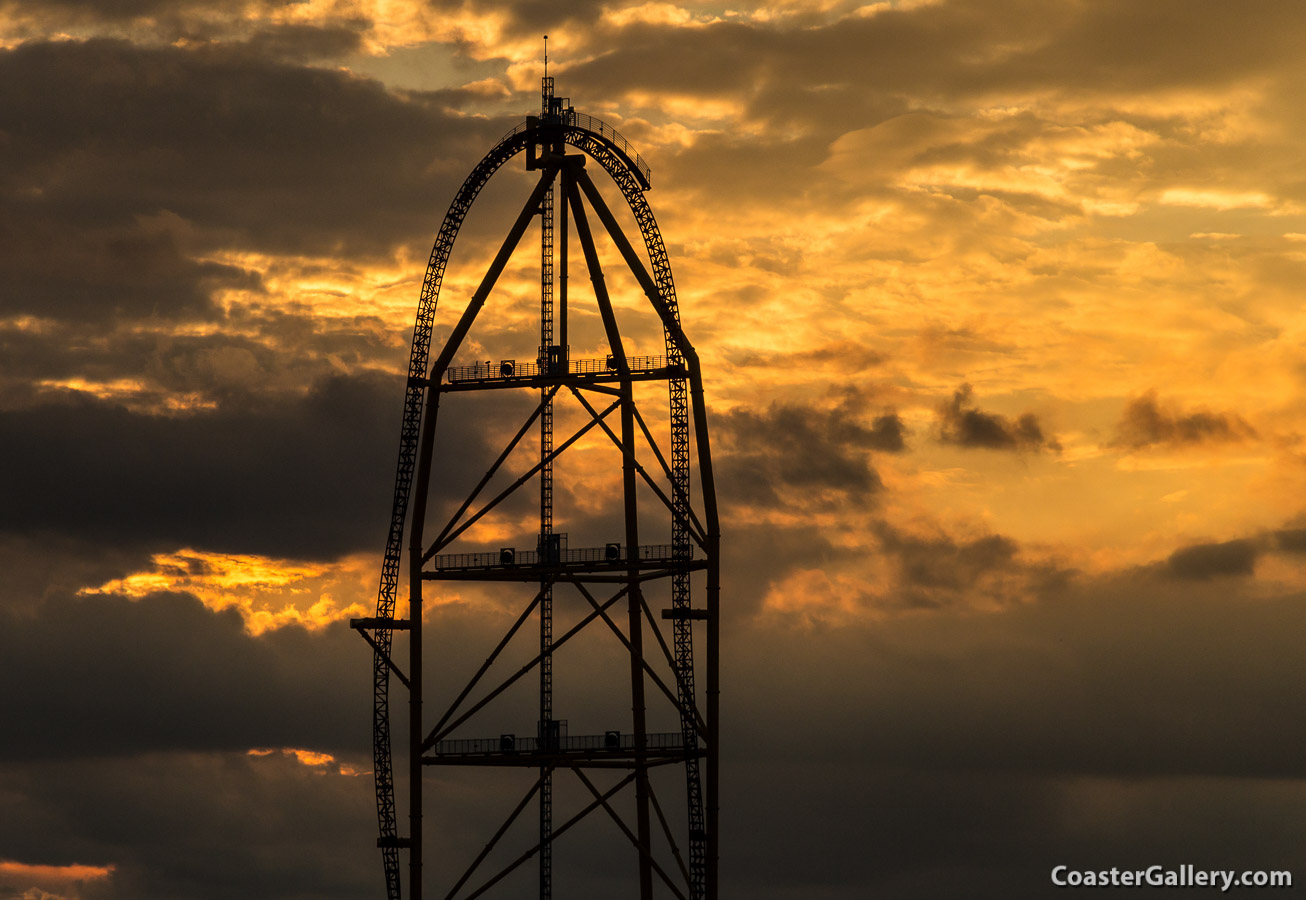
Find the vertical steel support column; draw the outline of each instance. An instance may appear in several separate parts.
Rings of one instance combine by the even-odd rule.
[[[410,896],[416,900],[421,897],[422,871],[422,779],[421,756],[422,727],[421,722],[422,696],[422,605],[419,549],[412,555],[415,561],[414,568],[418,570],[410,592],[410,654],[409,667],[410,689],[409,745],[410,755],[409,775],[410,783]]]
[[[715,491],[715,480],[707,428],[705,403],[701,370],[697,354],[692,354],[687,361],[695,426],[698,443],[700,476],[703,486],[708,561],[706,606],[708,639],[706,667],[707,742],[706,819],[708,852],[707,857],[707,900],[715,900],[718,896],[719,853],[719,779],[720,767],[719,728],[720,684],[719,679],[720,599],[720,526]]]
[[[409,604],[410,631],[409,636],[409,842],[409,897],[420,900],[422,893],[422,785],[421,746],[423,735],[421,712],[423,679],[422,666],[422,587],[423,526],[429,490],[429,475],[439,398],[433,381],[427,388],[427,411],[423,423],[419,463],[413,501],[413,517],[410,535]],[[462,318],[469,319],[470,306]]]
[[[549,372],[554,340],[554,189],[551,185],[545,195],[541,210],[541,322],[540,355],[541,371]],[[541,745],[553,735],[552,673],[553,609],[552,581],[545,578],[540,585],[540,682],[538,739]],[[549,387],[541,388],[543,405],[540,422],[540,518],[539,539],[541,556],[552,549],[553,519],[553,408]],[[551,767],[540,766],[539,818],[540,846],[539,871],[539,900],[552,900],[552,780]],[[543,113],[547,115],[551,89],[549,84],[543,94]]]
[[[623,487],[627,572],[628,608],[632,703],[632,724],[635,748],[637,846],[639,855],[640,899],[652,899],[652,871],[647,756],[647,732],[642,640],[642,596],[638,562],[639,547],[636,484],[633,383],[628,362],[607,291],[599,260],[572,172],[569,166],[563,170],[563,183],[571,208],[577,235],[583,250],[607,337],[620,376],[621,394],[621,436],[623,460]],[[586,178],[582,170],[578,177]]]
[[[621,434],[623,457],[623,492],[625,508],[626,557],[628,564],[628,638],[631,648],[631,662],[633,730],[636,747],[636,807],[637,831],[640,855],[640,878],[641,900],[652,900],[652,886],[648,771],[645,762],[647,750],[647,735],[642,626],[642,597],[638,563],[639,546],[637,509],[633,386],[624,352],[619,342],[613,349],[617,352],[622,379]],[[607,306],[608,315],[611,319],[611,308]]]
[[[568,282],[568,212],[567,199],[565,193],[557,209],[559,230],[557,288],[557,309],[558,331],[557,338],[565,374],[569,371],[568,320],[567,294]]]
[[[718,629],[714,605],[719,594],[719,566],[717,560],[719,537],[705,414],[700,415],[702,392],[697,356],[679,327],[678,312],[644,268],[588,174],[580,172],[579,184],[663,321],[669,364],[683,364],[688,376],[669,380],[672,451],[673,526],[673,555],[677,562],[693,555],[688,528],[690,505],[689,401],[686,382],[699,378],[695,403],[695,431],[699,435],[700,471],[704,481],[705,511],[708,517],[708,642],[707,679],[708,699],[707,734],[703,735],[708,767],[706,812],[699,759],[688,755],[685,763],[692,900],[715,900],[716,845],[715,782],[716,737],[718,730],[714,709],[717,686],[716,652]],[[680,564],[673,566],[672,607],[682,613],[672,623],[683,745],[688,749],[699,748],[699,731],[694,714],[696,701],[693,652],[689,572]]]

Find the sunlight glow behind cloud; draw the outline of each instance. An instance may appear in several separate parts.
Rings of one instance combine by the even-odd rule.
[[[371,558],[351,558],[328,564],[313,565],[252,555],[221,554],[185,549],[170,553],[162,553],[152,556],[153,568],[83,590],[82,594],[117,594],[138,598],[162,591],[190,592],[215,612],[233,608],[241,615],[249,632],[256,635],[291,623],[318,630],[333,622],[367,614],[368,608],[361,600],[364,585],[372,580]],[[338,593],[358,598],[343,605],[336,597]]]

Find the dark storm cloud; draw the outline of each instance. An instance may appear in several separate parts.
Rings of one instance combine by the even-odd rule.
[[[1286,528],[1256,534],[1252,536],[1219,542],[1206,542],[1187,545],[1176,549],[1159,568],[1160,573],[1179,579],[1201,581],[1230,577],[1249,577],[1255,574],[1256,562],[1266,554],[1285,554],[1296,556],[1306,553],[1306,529]]]
[[[8,856],[29,863],[65,864],[72,861],[119,867],[98,897],[367,896],[365,885],[379,880],[369,747],[371,728],[370,650],[342,622],[315,633],[293,626],[252,637],[234,610],[215,614],[185,594],[155,594],[136,601],[114,596],[50,597],[33,615],[0,613],[0,679],[30,687],[0,697],[0,714],[9,725],[0,739],[0,842]],[[428,836],[447,858],[470,859],[478,848],[475,834],[489,834],[520,796],[516,786],[499,779],[431,771],[427,788],[443,813],[428,824]],[[515,615],[454,604],[434,608],[429,621],[440,672],[470,673]],[[630,849],[605,823],[597,840],[585,840],[594,858],[567,872],[581,896],[603,896],[603,889],[587,880],[612,874],[605,860]],[[574,646],[557,661],[558,683],[575,721],[593,713],[587,692],[595,687],[588,653],[575,668]],[[281,756],[248,759],[245,749],[279,747],[331,752],[364,775],[341,779],[334,766],[306,769]],[[579,807],[575,780],[559,779],[558,803]],[[449,698],[452,686],[442,682],[427,696],[434,705]],[[469,726],[471,733],[501,733],[480,717]]]
[[[971,405],[972,389],[969,384],[964,384],[955,391],[951,400],[941,405],[938,410],[939,438],[943,443],[969,448],[1040,451],[1046,449],[1059,453],[1061,446],[1055,438],[1045,436],[1036,416],[1029,412],[1014,420],[1003,415],[985,412]]]
[[[307,392],[232,390],[217,409],[173,415],[136,411],[75,392],[41,394],[37,404],[0,412],[0,443],[8,464],[0,477],[0,532],[84,540],[121,550],[194,548],[321,560],[383,546],[394,489],[394,470],[404,392],[396,376],[365,373],[319,377]],[[445,403],[441,410],[437,458],[443,476],[433,492],[433,515],[459,491],[467,491],[494,455],[487,438],[504,420],[521,421],[527,416],[515,398],[492,404]]]
[[[360,898],[376,893],[381,881],[369,776],[341,776],[332,768],[307,767],[280,753],[256,758],[241,752],[197,752],[35,762],[0,772],[6,816],[0,818],[0,841],[9,857],[31,864],[67,865],[71,862],[114,866],[112,875],[81,887],[74,895],[82,900],[123,900],[146,897],[206,900],[240,897]],[[52,847],[41,835],[60,834],[59,847]],[[0,894],[6,897],[53,897],[57,894]]]
[[[1065,854],[1228,853],[1257,861],[1290,851],[1300,804],[1283,802],[1293,776],[1295,685],[1302,674],[1292,635],[1298,632],[1301,606],[1293,597],[1235,610],[1221,590],[1173,585],[1138,573],[1094,582],[1001,615],[916,617],[811,633],[738,621],[724,648],[733,701],[725,739],[729,777],[723,786],[729,883],[767,900],[864,895],[1010,897],[1015,883],[1037,896],[1049,861]],[[372,868],[370,783],[322,781],[316,794],[300,768],[210,754],[197,765],[178,755],[155,755],[95,762],[34,760],[6,767],[2,835],[20,858],[51,852],[31,833],[61,834],[62,860],[123,864],[112,898],[161,892],[174,897],[283,896],[285,879],[316,885],[309,836],[338,850],[328,870],[348,886]],[[52,603],[24,650],[16,630],[0,659],[35,667],[42,698],[74,702],[88,671],[112,672],[129,691],[95,690],[86,698],[107,704],[78,739],[88,746],[116,716],[162,741],[227,741],[200,723],[179,723],[179,738],[160,733],[174,722],[150,723],[147,698],[162,691],[162,712],[188,695],[223,723],[242,702],[251,710],[229,739],[333,740],[305,719],[279,730],[266,711],[307,699],[286,690],[321,675],[312,658],[301,682],[294,674],[310,649],[340,666],[352,634],[309,636],[302,648],[238,637],[238,620],[202,610],[179,596],[158,596],[136,604],[107,597]],[[214,860],[243,861],[253,835],[293,862],[272,868],[260,856],[239,872],[212,871]],[[1012,554],[1003,541],[956,542],[985,566],[1001,566]],[[118,657],[141,630],[137,654],[158,661],[157,676]],[[1223,828],[1233,807],[1255,825],[1233,845]],[[469,775],[448,788],[455,805],[470,803]],[[889,860],[857,853],[870,842],[893,851]],[[364,890],[337,885],[320,896],[361,896]],[[196,670],[231,688],[228,696],[200,682]],[[180,631],[178,647],[161,646],[162,637]],[[308,829],[289,827],[303,814],[314,817]],[[253,683],[266,690],[268,700],[246,692]],[[1090,801],[1112,799],[1110,816]],[[776,826],[759,831],[741,826],[746,821]]]
[[[809,349],[786,352],[769,352],[765,353],[753,351],[742,353],[730,360],[736,366],[781,370],[809,368],[824,365],[832,365],[841,371],[858,373],[880,365],[886,360],[884,355],[863,345],[850,342],[838,342]]]
[[[1249,576],[1253,574],[1256,560],[1261,550],[1257,543],[1246,538],[1224,542],[1199,544],[1178,549],[1168,559],[1166,564],[1170,573],[1183,579],[1208,579],[1223,576]]]
[[[1306,554],[1306,529],[1298,528],[1283,529],[1273,533],[1272,538],[1272,544],[1276,549],[1293,554]]]
[[[0,613],[11,612],[29,616],[47,599],[68,596],[89,585],[97,585],[150,567],[149,554],[140,550],[108,547],[85,541],[59,538],[49,535],[38,536],[0,533],[0,569],[6,573],[0,584]]]
[[[743,625],[760,611],[773,585],[798,569],[820,569],[866,555],[862,547],[837,546],[830,541],[830,535],[806,526],[787,527],[736,520],[728,523],[729,539],[722,542],[722,567],[723,591],[728,591],[731,599],[722,605],[723,618],[730,626]]]
[[[235,12],[240,4],[233,2],[185,2],[175,3],[170,0],[36,0],[22,4],[27,11],[39,10],[57,21],[60,13],[84,21],[121,21],[168,12],[170,10],[193,12],[204,9],[221,9],[225,7]],[[1,7],[8,13],[16,4],[6,3]]]
[[[1048,879],[1053,866],[1073,859],[1083,869],[1145,869],[1162,859],[1237,859],[1239,869],[1282,870],[1297,851],[1291,837],[1306,821],[1300,812],[1306,795],[1297,779],[1253,780],[1231,777],[1058,778],[1017,772],[922,771],[865,764],[790,765],[780,774],[743,759],[732,771],[741,784],[737,795],[741,822],[781,821],[788,840],[781,850],[758,838],[756,828],[743,835],[723,832],[723,871],[742,895],[770,900],[846,900],[869,897],[920,900],[957,897],[972,900],[1002,900],[1064,896]],[[1129,894],[1161,900],[1175,891],[1143,889]]]
[[[301,61],[340,58],[359,49],[362,33],[373,23],[363,16],[328,14],[312,24],[269,23],[266,19],[288,5],[283,0],[249,3],[227,0],[26,0],[21,4],[0,0],[0,12],[7,13],[12,33],[36,39],[64,29],[80,34],[103,32],[114,34],[129,33],[137,42],[167,44],[178,42],[193,45],[219,39],[232,48],[242,48],[267,58]]]
[[[450,2],[446,0],[435,0],[434,6],[440,10],[465,8],[469,6],[488,12],[507,12],[505,19],[506,30],[511,34],[537,36],[551,29],[558,30],[568,23],[575,23],[578,27],[574,30],[581,33],[598,18],[600,12],[608,5],[599,0],[578,0],[564,4],[553,3],[548,0],[511,0],[505,3],[480,3]]]
[[[211,296],[218,289],[259,289],[259,277],[238,267],[190,259],[167,230],[141,221],[84,225],[70,229],[66,220],[40,203],[7,200],[5,221],[0,222],[0,267],[5,273],[5,282],[0,291],[0,315],[21,314],[102,322],[118,318],[212,318],[217,312]]]
[[[883,550],[898,560],[905,582],[916,586],[958,589],[972,583],[983,573],[1011,567],[1019,548],[1015,542],[1000,535],[989,535],[969,541],[958,541],[946,535],[929,538],[907,535],[883,523],[878,532]]]
[[[1142,449],[1154,446],[1177,447],[1212,442],[1230,442],[1247,440],[1256,437],[1256,431],[1236,412],[1214,412],[1203,410],[1184,412],[1170,404],[1163,405],[1159,402],[1155,391],[1151,391],[1127,405],[1116,427],[1116,435],[1111,445],[1133,449]]]
[[[1192,3],[1176,0],[1141,5],[1119,0],[1078,7],[1052,39],[1013,53],[1012,74],[1015,78],[1057,75],[1073,86],[1089,89],[1120,89],[1215,86],[1252,73],[1266,73],[1295,58],[1295,46],[1306,27],[1291,0],[1261,0],[1244,8],[1244,14],[1230,16],[1228,8],[1213,2]]]
[[[559,84],[582,83],[591,102],[600,98],[658,120],[660,95],[702,99],[737,109],[718,115],[705,105],[702,115],[729,122],[717,133],[701,134],[684,150],[663,152],[655,167],[680,188],[775,216],[777,204],[842,210],[851,198],[896,197],[927,210],[932,223],[961,215],[981,198],[999,197],[1007,207],[1058,222],[1081,207],[1037,193],[1002,189],[1013,166],[1024,170],[1046,151],[1046,136],[1126,122],[1165,140],[1153,150],[1158,164],[1140,171],[1135,159],[1124,155],[1094,160],[1088,169],[1073,173],[1070,196],[1156,177],[1163,185],[1182,171],[1202,180],[1262,190],[1286,147],[1263,141],[1234,143],[1224,151],[1194,150],[1192,115],[1175,96],[1236,84],[1265,83],[1277,85],[1264,110],[1269,119],[1295,123],[1293,98],[1301,93],[1290,73],[1302,70],[1296,47],[1306,38],[1306,24],[1289,2],[1266,2],[1235,18],[1221,5],[1043,4],[1012,0],[981,2],[924,4],[834,20],[802,15],[759,21],[733,19],[696,27],[643,23],[595,31],[591,59],[559,70]],[[855,194],[815,173],[840,136],[865,132],[912,113],[964,125],[963,132],[923,148],[891,139],[874,152],[850,153],[847,168],[865,181]],[[905,195],[895,186],[914,163],[942,165],[949,159],[996,177],[979,189],[951,185],[940,198]],[[1073,103],[1075,126],[1040,103],[1002,124],[973,118],[966,109],[1025,105],[1031,96]],[[1293,196],[1300,186],[1291,176],[1277,178],[1280,193]],[[747,136],[731,124],[748,123]]]
[[[111,311],[166,315],[171,309],[202,313],[214,287],[257,286],[239,269],[194,260],[212,249],[340,255],[386,253],[396,245],[427,236],[465,167],[503,131],[491,121],[454,118],[429,98],[399,96],[373,82],[334,70],[296,67],[262,59],[247,47],[143,48],[112,40],[25,44],[0,53],[0,122],[10,123],[0,150],[0,200],[5,210],[4,266],[15,274],[0,296],[4,309],[54,317],[102,317]],[[459,163],[440,164],[450,153]]]
[[[748,652],[738,677],[760,688],[739,697],[738,727],[755,739],[776,718],[793,722],[775,741],[776,760],[918,767],[935,770],[981,769],[1076,776],[1120,775],[1254,777],[1296,777],[1300,770],[1290,748],[1304,727],[1285,725],[1297,703],[1296,681],[1305,665],[1293,644],[1304,615],[1299,595],[1231,604],[1226,584],[1173,580],[1141,568],[1122,575],[1066,582],[1039,601],[1010,606],[1002,613],[900,616],[864,625],[812,629],[805,640],[789,643],[789,628],[747,627]],[[802,687],[782,691],[783,673],[794,673]],[[804,746],[805,734],[823,734],[820,747]]]
[[[316,382],[347,372],[364,372],[388,368],[402,358],[395,348],[396,338],[386,323],[369,316],[323,318],[271,311],[247,315],[235,310],[227,319],[229,329],[206,335],[142,335],[133,340],[128,334],[116,334],[104,343],[103,371],[108,372],[121,365],[123,374],[142,376],[165,392],[197,396],[219,402],[256,395],[272,397],[302,390]],[[139,348],[141,354],[133,361],[126,351]],[[99,373],[87,373],[93,380]]]
[[[928,898],[1035,897],[1046,874],[1042,869],[1016,872],[1021,858],[1034,858],[1053,849],[1056,831],[1050,827],[1057,807],[1055,785],[1018,775],[929,773],[844,764],[786,767],[780,779],[773,770],[741,755],[732,768],[740,783],[738,820],[748,822],[784,820],[788,843],[783,854],[752,837],[723,833],[723,857],[732,859],[732,885],[743,896],[782,900],[828,900],[857,897]],[[756,734],[727,741],[735,750]],[[987,839],[976,841],[975,836],[987,832]]]
[[[1300,596],[1231,604],[1226,584],[1171,580],[1164,571],[1138,570],[1102,578],[1080,578],[1049,589],[1041,601],[1010,606],[1002,613],[915,615],[834,627],[794,628],[791,620],[740,622],[727,640],[726,670],[749,689],[738,693],[724,741],[745,816],[783,819],[803,850],[778,861],[755,837],[735,838],[743,878],[756,878],[758,897],[839,897],[879,894],[912,898],[1043,896],[1040,880],[1056,860],[1149,857],[1202,852],[1266,860],[1290,850],[1301,808],[1274,800],[1281,790],[1303,791],[1292,748],[1302,736],[1294,717],[1303,662],[1293,643],[1304,618]],[[1008,571],[1012,548],[999,539],[968,545],[982,566]],[[1246,819],[1258,832],[1229,851],[1228,815],[1239,807],[1259,810]],[[887,849],[870,867],[852,863],[869,843]],[[758,747],[768,747],[767,762],[750,762]]]
[[[1068,18],[1066,10],[1041,8],[1041,17],[1026,16],[1013,7],[1033,8],[1032,4],[1003,2],[983,8],[975,4],[941,4],[909,10],[886,10],[875,15],[820,22],[798,16],[787,21],[754,22],[726,20],[690,29],[644,22],[601,35],[603,40],[621,45],[625,52],[604,54],[566,70],[569,76],[620,91],[656,88],[683,95],[748,97],[749,113],[765,119],[824,121],[827,127],[840,124],[821,114],[850,98],[847,85],[875,84],[886,95],[916,94],[944,88],[969,92],[982,88],[985,71],[992,68],[994,37],[1013,41],[1055,32]],[[980,78],[980,84],[966,83],[967,78]]]
[[[1026,559],[1016,541],[998,533],[965,539],[942,531],[929,534],[912,534],[881,521],[874,525],[878,555],[890,563],[893,578],[886,583],[877,585],[862,601],[870,608],[897,610],[940,610],[955,607],[982,604],[1002,607],[1053,594],[1064,589],[1076,573],[1054,561]]]
[[[866,500],[884,488],[868,456],[872,451],[897,452],[903,450],[905,428],[896,413],[887,413],[874,419],[869,428],[858,417],[859,398],[853,396],[830,409],[774,402],[762,411],[741,407],[713,417],[723,474],[719,481],[731,497],[750,504],[783,505],[782,492],[794,489],[816,492],[828,491],[854,500]]]
[[[6,722],[16,723],[0,742],[0,754],[10,759],[120,755],[153,750],[235,749],[269,746],[299,746],[331,751],[366,752],[369,733],[364,719],[371,691],[365,676],[367,646],[341,622],[314,634],[294,625],[251,637],[237,611],[213,613],[187,594],[157,594],[136,601],[114,596],[52,597],[31,614],[5,614],[0,643],[5,684],[25,684],[25,690],[5,692],[0,704]],[[333,705],[357,711],[351,718],[323,714]]]
[[[370,23],[358,20],[353,28],[340,26],[322,27],[307,25],[280,25],[260,29],[244,42],[243,47],[256,57],[302,62],[339,58],[359,50],[361,45],[360,30]]]
[[[796,115],[809,108],[812,121],[832,123],[826,97],[838,104],[855,93],[840,88],[871,83],[887,95],[958,98],[1021,90],[1155,90],[1177,87],[1206,87],[1296,61],[1296,45],[1306,27],[1291,0],[1267,0],[1234,17],[1219,3],[1192,4],[1174,0],[1143,6],[1126,2],[1050,6],[1032,0],[989,0],[977,3],[938,3],[823,21],[804,16],[760,22],[725,20],[695,28],[643,23],[595,33],[595,40],[621,51],[602,54],[564,71],[578,79],[620,91],[656,88],[695,95],[751,97],[751,111],[763,117]]]
[[[906,449],[905,438],[907,429],[899,416],[894,412],[873,418],[868,444],[872,448],[888,452],[901,452]]]
[[[229,900],[234,897],[316,900],[358,900],[384,893],[370,775],[341,776],[331,767],[306,766],[283,754],[198,753],[144,754],[138,757],[44,762],[0,772],[1,809],[14,814],[0,820],[0,841],[10,854],[28,862],[67,863],[69,859],[116,867],[112,875],[79,892],[80,900],[135,900],[158,897],[173,900]],[[427,771],[427,883],[446,890],[520,797],[519,787],[463,768],[455,776]],[[634,850],[600,810],[558,841],[556,892],[579,897],[622,897]],[[529,864],[491,893],[502,900],[525,900],[539,893]],[[557,809],[574,810],[590,798],[566,771],[554,780]],[[531,846],[531,816],[523,816],[498,845],[514,854]],[[60,837],[58,850],[36,838],[33,825]],[[492,855],[478,875],[489,878],[497,858]],[[626,791],[613,804],[625,816]],[[592,780],[606,786],[604,775],[591,773]],[[47,893],[27,896],[53,900]]]
[[[0,483],[0,530],[22,533],[47,533],[119,546],[196,546],[208,549],[323,558],[382,543],[387,519],[402,390],[395,378],[370,376],[323,379],[305,398],[268,400],[264,405],[167,417],[131,412],[119,406],[71,394],[66,401],[0,413],[0,426],[7,464]]]
[[[0,408],[31,406],[49,400],[50,384],[83,381],[102,385],[127,380],[139,384],[130,397],[133,409],[164,408],[179,396],[210,403],[249,402],[253,395],[271,397],[302,392],[307,386],[345,370],[364,371],[395,364],[399,357],[389,326],[376,317],[364,316],[324,318],[273,310],[249,311],[238,308],[225,315],[223,329],[204,334],[171,333],[166,330],[138,328],[138,324],[72,320],[44,323],[38,328],[0,325]]]

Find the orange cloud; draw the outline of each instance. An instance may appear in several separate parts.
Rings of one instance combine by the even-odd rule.
[[[19,900],[78,900],[82,895],[82,888],[88,884],[109,879],[117,868],[113,865],[97,866],[78,864],[61,865],[39,864],[30,864],[12,860],[0,860],[0,891]]]
[[[163,591],[191,592],[212,610],[236,609],[245,620],[246,629],[254,634],[293,624],[317,630],[335,621],[368,614],[368,591],[375,591],[375,560],[369,556],[349,557],[333,563],[308,564],[254,555],[224,554],[186,549],[152,555],[152,568],[81,590],[81,594],[120,594],[136,598]]]
[[[361,771],[346,763],[340,762],[331,754],[307,749],[283,747],[284,748],[254,748],[247,751],[248,756],[258,758],[268,757],[277,754],[295,759],[300,765],[320,770],[323,775],[331,772],[345,776],[371,775],[371,771]]]

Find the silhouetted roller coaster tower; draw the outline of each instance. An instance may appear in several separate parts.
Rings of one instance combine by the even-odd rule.
[[[350,622],[374,649],[374,765],[386,897],[534,896],[533,867],[541,900],[554,896],[554,850],[586,863],[597,833],[586,819],[607,820],[609,841],[628,842],[628,876],[613,876],[608,856],[602,883],[610,896],[710,900],[717,898],[719,529],[699,358],[682,329],[668,254],[646,197],[651,170],[620,133],[557,97],[546,68],[539,110],[503,137],[474,168],[455,196],[436,237],[420,296],[410,359],[392,511],[375,616]],[[537,180],[433,363],[430,352],[439,294],[455,239],[481,189],[501,167],[521,154]],[[468,360],[468,335],[522,239],[538,221],[541,253],[538,352],[535,359]],[[475,582],[459,587],[511,611],[513,623],[475,670],[459,672],[449,651],[423,658],[423,590],[432,582]],[[441,404],[484,402],[503,390],[526,392],[528,415],[497,414],[507,439],[468,492],[448,484],[454,468],[440,452],[463,453],[468,437],[441,422]],[[407,832],[401,834],[392,757],[391,682],[408,691],[408,767],[398,778],[407,795]],[[618,316],[662,330],[663,355],[632,355],[618,328]],[[587,161],[600,165],[630,208],[615,215],[590,176]],[[600,262],[624,261],[627,301],[614,303]],[[571,242],[578,244],[591,289],[568,294]],[[450,786],[485,793],[474,822],[446,795]],[[586,697],[555,696],[555,663],[578,675]],[[521,543],[522,502],[538,488],[538,529]],[[407,525],[409,615],[395,617]],[[470,846],[460,839],[482,823],[479,809],[502,822]],[[573,358],[569,346],[569,310],[574,337],[589,322],[588,351]],[[584,509],[554,509],[555,470],[563,497],[585,496]],[[587,548],[568,547],[567,529],[605,535]],[[581,895],[559,865],[558,896]],[[433,834],[435,854],[424,864],[424,813]],[[407,632],[408,662],[397,659],[395,632]],[[574,735],[559,713],[569,711],[588,724]],[[621,228],[632,219],[643,241],[642,254]],[[439,701],[434,719],[424,709],[424,684]],[[521,793],[503,803],[514,777],[503,769],[517,769]],[[593,470],[599,458],[612,459],[609,482]],[[520,697],[538,683],[538,713]],[[609,238],[601,249],[591,215]],[[649,390],[645,382],[666,382],[667,394]],[[444,777],[422,778],[426,767],[440,767]],[[554,439],[555,412],[567,427]],[[440,615],[427,624],[438,642]],[[406,852],[408,877],[404,888],[400,855]],[[618,720],[590,721],[620,709]],[[576,476],[599,488],[577,488]],[[475,343],[479,356],[494,348]]]

